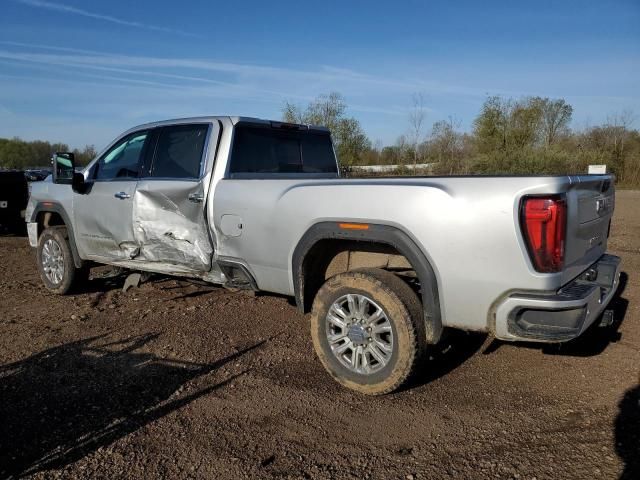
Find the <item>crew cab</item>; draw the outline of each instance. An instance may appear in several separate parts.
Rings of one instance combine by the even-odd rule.
[[[197,279],[229,287],[292,295],[301,311],[310,313],[311,334],[317,355],[330,374],[343,385],[367,394],[383,394],[397,389],[421,363],[422,354],[439,341],[445,328],[489,332],[499,339],[511,341],[565,342],[580,335],[601,316],[619,284],[620,258],[605,253],[615,199],[612,175],[373,178],[363,179],[341,178],[328,129],[243,117],[218,116],[165,121],[137,126],[120,135],[81,172],[76,172],[73,154],[55,154],[53,178],[33,185],[26,215],[30,245],[36,247],[39,272],[46,288],[62,295],[82,286],[92,264],[108,264],[128,269]]]

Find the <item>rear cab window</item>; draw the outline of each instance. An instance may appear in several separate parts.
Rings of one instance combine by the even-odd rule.
[[[337,165],[329,131],[309,129],[305,127],[295,128],[277,128],[268,126],[238,123],[235,128],[232,151],[230,160],[229,173],[229,178],[288,178],[301,176],[323,178],[336,178],[338,173]]]

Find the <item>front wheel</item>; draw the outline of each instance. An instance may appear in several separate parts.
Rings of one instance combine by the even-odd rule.
[[[426,346],[420,301],[414,291],[396,275],[378,268],[345,272],[330,278],[320,289],[314,301],[311,317],[311,332],[315,350],[326,370],[342,385],[365,394],[378,395],[394,391],[408,379]]]
[[[39,239],[37,250],[37,263],[40,276],[46,288],[54,293],[63,295],[69,293],[81,283],[88,279],[88,271],[84,268],[77,268],[75,265],[68,239],[68,234],[65,227],[51,227],[44,230]]]

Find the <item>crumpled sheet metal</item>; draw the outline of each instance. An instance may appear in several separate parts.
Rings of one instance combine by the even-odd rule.
[[[200,206],[189,201],[187,191],[175,196],[183,198],[183,204],[179,205],[164,193],[158,191],[137,189],[134,197],[133,216],[134,237],[139,248],[136,260],[145,260],[153,262],[167,262],[190,267],[197,270],[204,271],[209,270],[212,252],[213,252]],[[197,213],[193,215],[201,220],[198,223],[188,219],[184,212]],[[200,211],[199,215],[196,209]]]

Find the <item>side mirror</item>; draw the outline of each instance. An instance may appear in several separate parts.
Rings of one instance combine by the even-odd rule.
[[[56,152],[53,156],[52,160],[53,166],[53,182],[60,184],[72,184],[73,182],[75,170],[75,158],[73,153],[65,152]]]
[[[88,186],[86,182],[85,184],[85,179],[83,174],[78,172],[74,172],[72,180],[72,188],[74,192],[82,194],[86,193]]]
[[[53,182],[60,184],[70,184],[76,193],[86,193],[87,187],[83,174],[75,171],[75,158],[73,153],[67,152],[56,152],[53,157]]]

